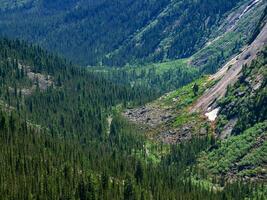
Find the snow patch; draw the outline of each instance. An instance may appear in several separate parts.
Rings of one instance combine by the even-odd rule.
[[[218,113],[220,109],[221,108],[216,108],[210,112],[208,112],[204,115],[208,117],[209,121],[215,121],[215,120],[217,117]]]

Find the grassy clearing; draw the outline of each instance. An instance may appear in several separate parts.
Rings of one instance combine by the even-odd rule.
[[[203,77],[181,88],[168,94],[164,101],[165,104],[174,104],[177,109],[181,109],[186,107],[192,104],[198,97],[202,95],[204,91],[208,88],[210,84],[209,83],[208,76],[203,76]],[[193,88],[194,84],[196,84],[199,86],[199,90],[196,96],[195,93],[194,95]]]
[[[130,65],[126,66],[122,68],[92,67],[88,68],[88,70],[96,73],[100,73],[105,76],[110,80],[116,83],[130,84],[132,87],[136,87],[140,86],[145,87],[157,92],[159,96],[165,93],[176,89],[187,84],[196,79],[199,78],[200,74],[199,69],[192,67],[188,64],[188,59],[181,59],[173,61],[158,63],[153,63],[142,65],[136,65],[138,66]]]
[[[216,82],[209,80],[209,76],[203,76],[195,81],[179,89],[168,94],[162,98],[156,101],[162,107],[169,107],[174,108],[176,113],[177,111],[177,116],[173,124],[174,127],[179,127],[189,122],[204,122],[202,118],[196,113],[190,113],[189,110],[190,108],[196,101],[204,92],[204,91],[212,86]],[[199,89],[197,93],[198,94],[194,94],[193,87],[195,84],[198,85]]]

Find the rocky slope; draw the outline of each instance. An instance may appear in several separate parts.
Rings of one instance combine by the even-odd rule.
[[[194,117],[200,119],[207,117],[210,121],[214,122],[220,110],[218,107],[219,100],[225,96],[228,87],[234,84],[242,74],[241,72],[244,65],[250,66],[252,61],[255,60],[258,55],[264,48],[267,44],[267,25],[263,17],[260,25],[261,29],[252,43],[243,47],[242,51],[231,59],[216,73],[207,78],[203,78],[193,83],[178,90],[165,95],[156,101],[141,108],[130,109],[123,114],[132,121],[136,123],[140,123],[153,129],[154,135],[156,134],[159,138],[168,143],[173,143],[181,141],[181,138],[189,138],[197,132],[204,134],[209,132],[211,130],[203,130],[208,128],[198,128],[202,126],[197,126],[199,120],[190,121],[194,115],[198,115],[200,117]],[[239,20],[247,14],[253,6],[257,5],[261,1],[256,1],[247,7],[244,7],[240,15]],[[199,86],[199,91],[195,97],[192,88],[195,83]],[[173,126],[175,121],[179,121],[179,118],[182,118],[182,123],[177,127]],[[230,130],[234,124],[233,120],[226,128]],[[217,39],[219,41],[223,40],[223,36]],[[210,128],[214,129],[213,124]],[[207,47],[211,44],[207,43]],[[196,57],[193,54],[193,59]],[[192,127],[198,127],[197,129]]]
[[[197,168],[206,172],[205,178],[218,176],[223,177],[227,180],[231,180],[237,178],[243,178],[246,180],[266,181],[267,177],[266,173],[267,169],[266,162],[267,153],[266,148],[267,140],[266,133],[266,124],[267,117],[266,107],[267,103],[266,96],[266,82],[267,73],[266,69],[267,47],[267,26],[264,15],[261,22],[257,25],[261,27],[253,41],[244,47],[242,51],[228,62],[214,75],[203,77],[186,86],[165,95],[153,102],[141,108],[127,110],[124,114],[130,121],[141,124],[146,128],[148,136],[157,141],[170,144],[179,143],[196,137],[203,136],[208,134],[217,138],[217,142],[208,150],[200,156]]]
[[[266,126],[267,128],[267,97],[266,93],[267,85],[267,67],[267,48],[265,44],[265,47],[262,51],[258,53],[257,58],[253,60],[251,64],[244,66],[239,77],[234,85],[228,87],[227,92],[223,98],[217,102],[220,109],[218,113],[218,119],[216,119],[216,136],[220,139],[216,145],[215,145],[200,158],[199,164],[200,168],[204,169],[214,175],[222,175],[229,179],[241,177],[247,179],[267,181],[267,167],[266,163],[267,153],[267,136],[266,138],[267,131]]]
[[[227,90],[228,86],[234,84],[240,76],[243,65],[250,65],[253,59],[255,59],[257,55],[267,44],[267,24],[265,24],[260,33],[257,37],[249,47],[245,47],[243,51],[238,55],[231,60],[214,75],[210,78],[219,81],[213,88],[205,92],[202,97],[199,98],[197,102],[192,109],[192,112],[201,111],[206,112],[216,107],[216,103],[220,98],[224,96]]]
[[[200,96],[206,89],[211,87],[216,83],[205,76],[175,91],[171,92],[152,102],[140,108],[135,108],[126,110],[123,114],[124,116],[134,123],[137,123],[143,127],[147,131],[147,135],[153,139],[159,141],[166,143],[172,144],[179,143],[185,140],[191,139],[193,136],[206,135],[209,131],[209,125],[206,121],[205,117],[196,113],[190,113],[190,110],[193,104]],[[193,88],[196,83],[199,88],[197,94],[194,94]]]

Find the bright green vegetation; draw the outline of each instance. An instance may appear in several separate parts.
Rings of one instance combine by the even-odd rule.
[[[130,66],[122,68],[104,68],[106,67],[98,68],[100,67],[94,68],[89,68],[89,71],[96,72],[100,74],[109,80],[115,83],[120,84],[127,84],[133,87],[144,87],[148,88],[153,91],[159,96],[167,91],[171,91],[176,89],[189,83],[195,79],[200,75],[198,68],[193,68],[188,65],[188,59],[182,59],[180,60],[170,61],[168,62],[147,64],[143,66]]]
[[[160,164],[161,160],[167,155],[169,155],[170,151],[170,146],[166,144],[160,144],[156,142],[150,140],[146,140],[145,144],[144,142],[144,149],[143,147],[142,151],[132,152],[136,155],[134,156],[138,156],[139,158],[144,160],[144,162],[150,162],[156,164]]]
[[[200,127],[203,122],[203,119],[196,113],[190,113],[188,109],[192,106],[197,99],[202,95],[204,91],[211,87],[215,82],[211,80],[210,81],[208,76],[204,76],[184,86],[177,90],[168,94],[164,99],[159,101],[162,106],[170,106],[174,108],[176,110],[177,116],[173,124],[174,127],[179,127],[189,122],[195,122],[195,125],[199,125]],[[194,85],[196,85],[198,89],[196,93],[193,92]],[[196,129],[197,131],[197,126]]]
[[[190,105],[202,95],[205,90],[209,88],[213,84],[212,81],[210,81],[208,76],[204,76],[194,81],[187,85],[182,87],[175,91],[168,94],[168,96],[164,99],[163,103],[167,105],[170,104],[174,105],[179,109],[186,108]],[[193,87],[195,84],[198,85],[198,90],[197,94],[194,94]],[[175,99],[176,99],[176,101],[172,101]]]
[[[207,154],[204,154],[200,161],[202,167],[206,169],[210,173],[217,175],[225,175],[230,172],[234,173],[238,176],[244,176],[246,175],[251,176],[262,175],[266,175],[266,171],[262,168],[266,162],[267,152],[266,150],[267,146],[266,140],[265,140],[267,133],[267,122],[263,122],[258,124],[251,128],[247,130],[243,133],[237,136],[233,136],[228,139],[221,142],[217,144],[218,148]]]
[[[205,90],[209,88],[209,84],[208,77],[204,77],[192,82],[192,83],[185,86],[170,94],[168,98],[167,97],[168,103],[172,102],[172,104],[174,99],[175,101],[175,107],[179,112],[172,126],[179,127],[189,122],[197,122],[194,124],[201,126],[201,120],[198,114],[193,114],[188,111],[188,107],[192,105],[203,93]],[[197,94],[194,94],[193,89],[194,85],[197,85],[199,89],[198,90]]]
[[[185,58],[189,57],[201,48],[215,29],[219,26],[220,22],[225,18],[225,14],[232,10],[237,5],[248,2],[248,0],[219,0],[215,2],[213,0],[199,1],[189,0],[185,1],[179,0],[162,0],[158,1],[150,0],[147,1],[139,0],[134,1],[130,0],[117,1],[92,0],[88,1],[78,0],[71,0],[63,1],[57,0],[5,1],[1,1],[3,7],[10,8],[18,7],[20,9],[1,11],[0,24],[0,32],[8,37],[24,39],[31,42],[37,43],[48,49],[61,54],[75,62],[85,65],[98,65],[102,64],[112,66],[123,66],[127,64],[161,61],[169,59]],[[24,6],[17,5],[25,2]]]

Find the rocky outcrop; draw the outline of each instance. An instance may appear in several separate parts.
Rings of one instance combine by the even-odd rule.
[[[24,73],[27,75],[28,79],[32,81],[33,85],[31,88],[23,88],[21,89],[21,93],[26,96],[31,95],[34,90],[38,87],[41,91],[45,91],[48,87],[52,86],[54,82],[53,79],[53,77],[49,75],[45,75],[40,73],[33,72],[33,71],[30,66],[26,66],[20,63],[19,62],[19,66],[18,66],[20,70],[24,70]]]
[[[231,135],[232,131],[236,124],[238,120],[239,119],[235,118],[230,120],[229,121],[224,127],[222,131],[218,134],[218,138],[222,139],[226,139],[227,138]]]
[[[245,65],[250,65],[253,59],[255,59],[257,55],[267,44],[267,23],[265,25],[260,33],[253,43],[247,47],[238,55],[231,60],[214,75],[210,78],[214,80],[218,80],[217,84],[216,84],[210,89],[205,92],[198,100],[196,104],[192,107],[191,112],[196,112],[198,111],[203,112],[207,112],[208,108],[214,105],[220,99],[225,95],[228,86],[233,85],[237,81],[241,74],[242,67]]]

